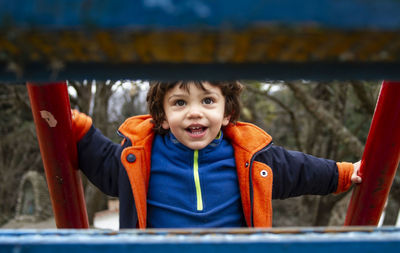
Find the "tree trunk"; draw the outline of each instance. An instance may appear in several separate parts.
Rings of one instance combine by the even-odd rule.
[[[109,126],[108,117],[108,107],[110,98],[112,94],[112,85],[102,81],[96,81],[96,90],[94,104],[93,112],[93,116],[94,124],[106,135],[108,135]]]
[[[79,110],[80,111],[84,113],[89,115],[90,113],[90,102],[91,104],[93,94],[92,93],[92,89],[93,83],[90,81],[81,82],[76,81],[72,81],[67,83],[74,88],[76,90],[77,94],[77,98],[75,100],[72,96],[71,99],[70,97],[72,106],[77,105]]]

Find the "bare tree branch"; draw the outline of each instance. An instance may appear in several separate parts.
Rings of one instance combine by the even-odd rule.
[[[321,105],[320,102],[313,97],[300,85],[292,83],[286,83],[287,87],[291,89],[294,95],[303,105],[307,111],[311,114],[317,119],[324,124],[324,127],[328,128],[331,132],[331,133],[348,146],[349,150],[353,153],[358,154],[360,157],[364,148],[363,145],[358,138],[351,133],[347,128]]]

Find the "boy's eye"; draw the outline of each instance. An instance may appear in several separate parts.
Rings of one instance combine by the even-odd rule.
[[[211,98],[204,98],[203,101],[204,104],[213,104],[214,102],[215,101]]]
[[[182,106],[186,105],[186,102],[183,100],[179,100],[175,101],[174,105],[178,106]]]

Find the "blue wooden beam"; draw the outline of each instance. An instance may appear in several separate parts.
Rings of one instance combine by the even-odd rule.
[[[372,228],[364,228],[360,230],[342,230],[312,229],[304,228],[293,230],[272,229],[268,230],[253,230],[249,229],[235,230],[181,230],[177,231],[171,230],[127,230],[118,232],[99,230],[0,230],[0,253],[16,252],[45,253],[50,252],[65,253],[77,252],[81,253],[90,252],[164,252],[207,253],[218,252],[243,253],[267,253],[311,253],[315,252],[334,253],[374,252],[397,253],[400,246],[400,232],[398,228],[389,227],[380,229]]]
[[[0,81],[15,82],[93,78],[98,79],[264,79],[375,79],[400,79],[400,0],[369,1],[365,0],[208,0],[47,0],[0,0]]]

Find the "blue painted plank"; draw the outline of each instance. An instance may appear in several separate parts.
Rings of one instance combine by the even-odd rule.
[[[222,27],[239,28],[256,25],[271,23],[286,25],[311,24],[342,29],[400,29],[400,1],[395,0],[293,0],[186,0],[83,0],[0,0],[0,26],[12,24],[18,27],[38,26],[44,28],[88,27],[109,28],[148,28],[152,27],[161,28],[190,28],[197,27],[201,28],[208,27],[217,28]]]
[[[61,245],[54,245],[46,244],[39,245],[3,246],[0,250],[1,253],[8,253],[12,252],[25,253],[68,253],[75,252],[84,253],[88,252],[105,253],[131,252],[150,253],[158,252],[169,253],[183,252],[188,253],[212,253],[216,252],[243,253],[283,253],[312,253],[314,252],[337,253],[339,249],[341,253],[350,253],[366,251],[367,252],[374,252],[397,253],[400,245],[398,242],[376,243],[378,242],[367,242],[360,244],[347,242],[345,243],[339,243],[335,244],[331,243],[288,243],[284,244],[278,243],[234,243],[228,244],[224,243],[212,244],[202,244],[198,243],[184,244],[150,244],[146,243],[142,244],[107,244],[89,245],[85,244],[73,245],[69,244]]]
[[[0,0],[0,81],[27,81],[75,79],[91,78],[102,79],[140,78],[145,79],[312,79],[320,80],[345,79],[399,79],[400,49],[400,0],[195,0]]]
[[[368,229],[357,231],[326,231],[315,229],[302,230],[276,233],[276,230],[242,230],[224,231],[218,230],[198,231],[182,230],[177,232],[165,230],[127,230],[118,232],[99,230],[0,230],[0,253],[7,252],[38,252],[42,253],[51,252],[61,253],[66,252],[99,252],[175,252],[203,253],[222,252],[242,253],[249,252],[254,253],[258,252],[279,253],[283,252],[290,253],[307,253],[314,252],[335,253],[374,252],[397,253],[400,246],[400,228],[386,228],[384,229]]]

